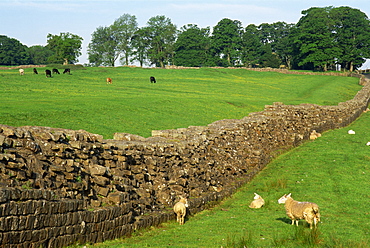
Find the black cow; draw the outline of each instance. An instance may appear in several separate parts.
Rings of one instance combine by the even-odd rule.
[[[68,68],[66,68],[63,73],[63,74],[67,73],[70,74],[70,69]]]
[[[33,70],[34,74],[38,74],[38,72],[36,68],[33,68]]]
[[[56,73],[56,74],[60,74],[58,70],[59,69],[52,69],[53,74]]]
[[[47,69],[46,71],[45,69],[46,77],[52,77],[51,72],[51,71]]]
[[[156,83],[156,81],[155,77],[151,76],[150,79],[151,84],[152,83]]]

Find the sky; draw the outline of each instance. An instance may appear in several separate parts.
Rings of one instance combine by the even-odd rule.
[[[145,27],[149,18],[161,15],[166,16],[179,28],[187,24],[197,24],[200,28],[213,27],[224,18],[240,21],[244,28],[250,24],[272,23],[282,21],[289,23],[297,23],[301,17],[301,12],[312,7],[323,7],[332,6],[336,7],[347,6],[361,10],[370,18],[370,0],[305,0],[215,0],[146,0],[59,0],[0,0],[0,35],[4,35],[18,40],[29,47],[35,45],[47,45],[47,34],[58,35],[63,32],[68,32],[83,37],[82,53],[78,63],[83,64],[88,63],[87,47],[91,40],[91,35],[99,26],[109,26],[124,13],[136,16],[139,27]],[[363,65],[370,69],[370,60]]]

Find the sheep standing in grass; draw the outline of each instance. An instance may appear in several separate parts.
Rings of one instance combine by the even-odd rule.
[[[264,200],[261,196],[256,193],[254,193],[255,197],[254,195],[254,199],[249,206],[251,208],[260,208],[264,205],[265,201]]]
[[[22,77],[24,74],[24,69],[19,69],[19,72]]]
[[[285,206],[286,212],[288,216],[292,221],[292,225],[294,225],[294,221],[295,221],[297,226],[298,226],[298,221],[301,219],[305,219],[307,223],[311,224],[310,225],[310,229],[312,229],[312,224],[316,227],[318,222],[320,221],[320,217],[319,208],[317,204],[309,202],[300,202],[296,201],[291,197],[291,193],[288,194],[281,197],[278,201],[279,204],[284,204],[285,202]]]
[[[188,203],[186,198],[181,197],[180,201],[175,204],[173,209],[177,217],[177,223],[178,221],[180,225],[182,225],[184,224],[184,220],[186,213],[187,209],[186,208],[188,207]]]

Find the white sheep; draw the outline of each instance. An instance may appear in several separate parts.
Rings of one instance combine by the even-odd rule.
[[[19,69],[19,72],[21,76],[24,75],[24,69]]]
[[[264,205],[265,201],[264,200],[261,196],[256,193],[254,193],[255,197],[254,195],[254,200],[250,203],[249,207],[252,208],[260,208]]]
[[[182,225],[184,224],[184,220],[186,213],[187,209],[185,208],[189,207],[188,203],[186,198],[181,197],[179,202],[178,202],[174,205],[173,209],[177,217],[177,223],[178,221],[180,225]]]
[[[297,226],[298,226],[298,221],[301,219],[305,219],[307,223],[311,224],[310,225],[310,229],[312,229],[312,224],[316,227],[319,221],[320,221],[320,217],[319,208],[317,204],[309,202],[300,202],[296,201],[291,197],[291,193],[288,194],[281,197],[278,201],[279,204],[284,204],[285,202],[285,206],[286,212],[288,216],[292,221],[292,225],[294,225],[294,221],[295,221]]]
[[[354,130],[350,130],[349,129],[348,134],[355,134],[355,131]]]

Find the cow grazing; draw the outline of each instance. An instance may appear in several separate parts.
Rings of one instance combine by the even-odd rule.
[[[70,74],[70,70],[71,69],[67,68],[63,71],[63,74],[67,74],[66,73]]]
[[[33,70],[34,74],[38,74],[38,72],[36,68],[33,68]]]
[[[22,77],[24,74],[24,69],[19,69],[19,72]]]
[[[107,78],[106,80],[107,84],[112,84],[112,79],[111,78]]]
[[[52,77],[51,72],[51,71],[47,69],[48,70],[45,70],[46,77]]]
[[[156,81],[155,77],[151,76],[150,79],[151,84],[152,83],[156,83]]]
[[[57,73],[55,74],[60,74],[59,70],[57,69],[52,69],[52,73],[54,74]]]

